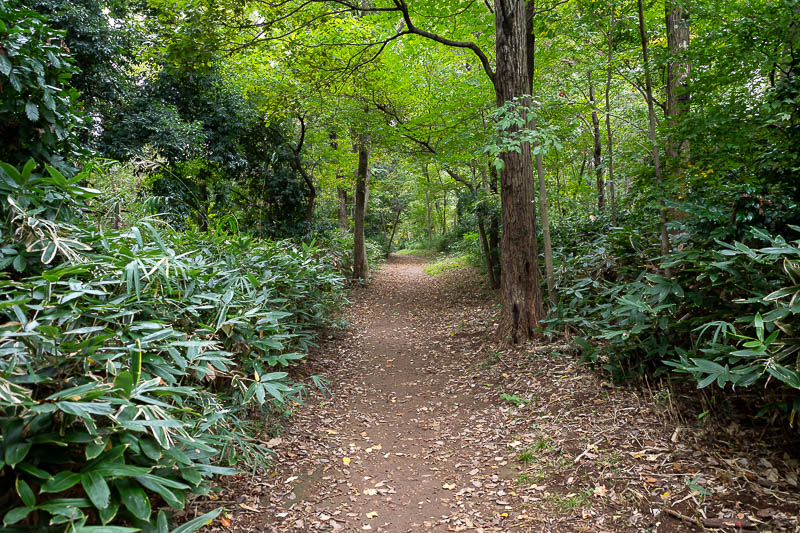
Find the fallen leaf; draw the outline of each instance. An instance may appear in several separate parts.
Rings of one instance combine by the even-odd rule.
[[[350,457],[343,457],[343,459],[342,460],[345,465],[349,465],[351,462],[351,461]]]
[[[378,515],[378,513],[374,511],[372,511],[367,513],[366,512],[366,517],[370,519],[373,519],[377,517]]]
[[[456,488],[456,484],[448,484],[446,483],[441,487],[447,490],[453,490]]]

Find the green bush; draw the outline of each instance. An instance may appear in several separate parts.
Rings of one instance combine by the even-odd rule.
[[[313,345],[315,329],[327,324],[330,311],[341,301],[342,277],[320,258],[328,254],[315,247],[287,242],[266,242],[219,232],[180,235],[147,220],[120,232],[92,225],[79,215],[88,196],[97,194],[77,186],[84,173],[69,181],[52,167],[40,175],[31,163],[21,172],[6,164],[2,178],[14,192],[3,199],[2,249],[11,272],[0,273],[0,469],[0,490],[9,495],[0,511],[9,530],[130,531],[109,524],[129,525],[147,531],[166,531],[167,516],[153,513],[151,501],[159,500],[178,510],[189,495],[208,492],[207,478],[234,472],[225,465],[259,467],[269,456],[269,450],[252,434],[253,414],[280,413],[291,402],[303,402],[305,386],[290,379],[286,369]],[[14,262],[33,253],[41,254],[35,268]],[[192,531],[214,516],[210,515],[175,530]]]
[[[74,149],[72,131],[83,123],[83,118],[78,109],[78,92],[67,83],[77,70],[63,40],[64,33],[51,29],[41,15],[20,5],[17,0],[0,3],[0,159],[20,166],[31,156],[47,162],[68,173],[73,170],[64,158]]]
[[[744,193],[729,198],[681,206],[686,216],[673,225],[674,251],[659,259],[656,240],[647,237],[656,233],[631,214],[623,227],[612,227],[602,220],[589,221],[582,230],[574,231],[575,243],[569,244],[569,230],[560,230],[566,246],[556,251],[559,301],[545,323],[555,332],[571,330],[587,361],[604,367],[618,380],[649,373],[658,375],[670,370],[689,376],[702,388],[714,383],[726,390],[756,385],[768,388],[762,405],[780,408],[792,422],[800,407],[800,347],[797,340],[798,312],[800,243],[750,225],[759,222],[786,233],[796,233],[798,228],[787,223],[797,212],[791,203],[766,215],[754,197]],[[730,224],[731,208],[724,201],[734,201],[736,224]],[[783,200],[778,197],[765,200],[775,207]],[[588,243],[580,247],[577,242],[588,237]]]

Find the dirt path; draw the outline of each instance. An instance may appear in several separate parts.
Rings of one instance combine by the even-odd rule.
[[[564,353],[563,346],[530,346],[510,352],[499,349],[487,335],[495,309],[492,295],[485,292],[477,275],[464,269],[435,278],[426,275],[422,259],[395,255],[368,287],[356,290],[346,316],[352,325],[341,337],[325,343],[310,363],[331,379],[331,395],[296,409],[281,438],[269,443],[279,454],[270,476],[240,476],[230,482],[222,496],[232,510],[220,531],[622,531],[698,530],[697,522],[731,531],[750,525],[777,531],[798,531],[797,459],[763,447],[735,428],[720,437],[717,433],[712,447],[704,428],[679,423],[670,408],[671,397],[655,390],[646,400],[640,392],[617,390]]]

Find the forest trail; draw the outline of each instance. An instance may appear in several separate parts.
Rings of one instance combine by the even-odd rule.
[[[498,531],[694,531],[690,519],[706,520],[706,526],[769,523],[778,531],[795,531],[798,506],[790,484],[798,463],[758,447],[735,429],[722,437],[730,448],[726,451],[707,445],[702,429],[680,427],[665,407],[635,391],[619,391],[560,351],[564,346],[531,346],[511,352],[501,350],[490,341],[494,300],[482,287],[479,276],[468,269],[428,277],[422,258],[394,255],[368,286],[356,289],[345,315],[352,325],[337,338],[325,342],[310,359],[311,370],[331,378],[331,395],[313,395],[306,407],[297,407],[281,436],[268,443],[278,454],[270,476],[240,475],[227,482],[222,496],[233,512],[223,531],[379,531],[383,532]],[[742,464],[739,447],[750,447]],[[767,475],[763,460],[774,470]]]

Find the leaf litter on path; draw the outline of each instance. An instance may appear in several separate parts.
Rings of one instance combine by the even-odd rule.
[[[351,328],[315,351],[306,364],[332,381],[330,397],[313,394],[305,407],[295,408],[281,437],[268,441],[277,453],[272,471],[253,476],[242,474],[221,482],[220,501],[233,511],[223,524],[214,524],[210,531],[378,531],[382,532],[465,531],[694,531],[704,529],[735,531],[749,527],[772,531],[798,531],[798,458],[749,436],[747,428],[734,426],[724,433],[675,418],[659,402],[659,394],[614,387],[580,363],[563,342],[507,348],[492,340],[496,308],[493,294],[484,288],[479,275],[465,268],[432,279],[423,272],[424,260],[394,255],[369,286],[353,290],[353,304],[345,311]],[[215,501],[196,501],[198,509],[213,506]]]

